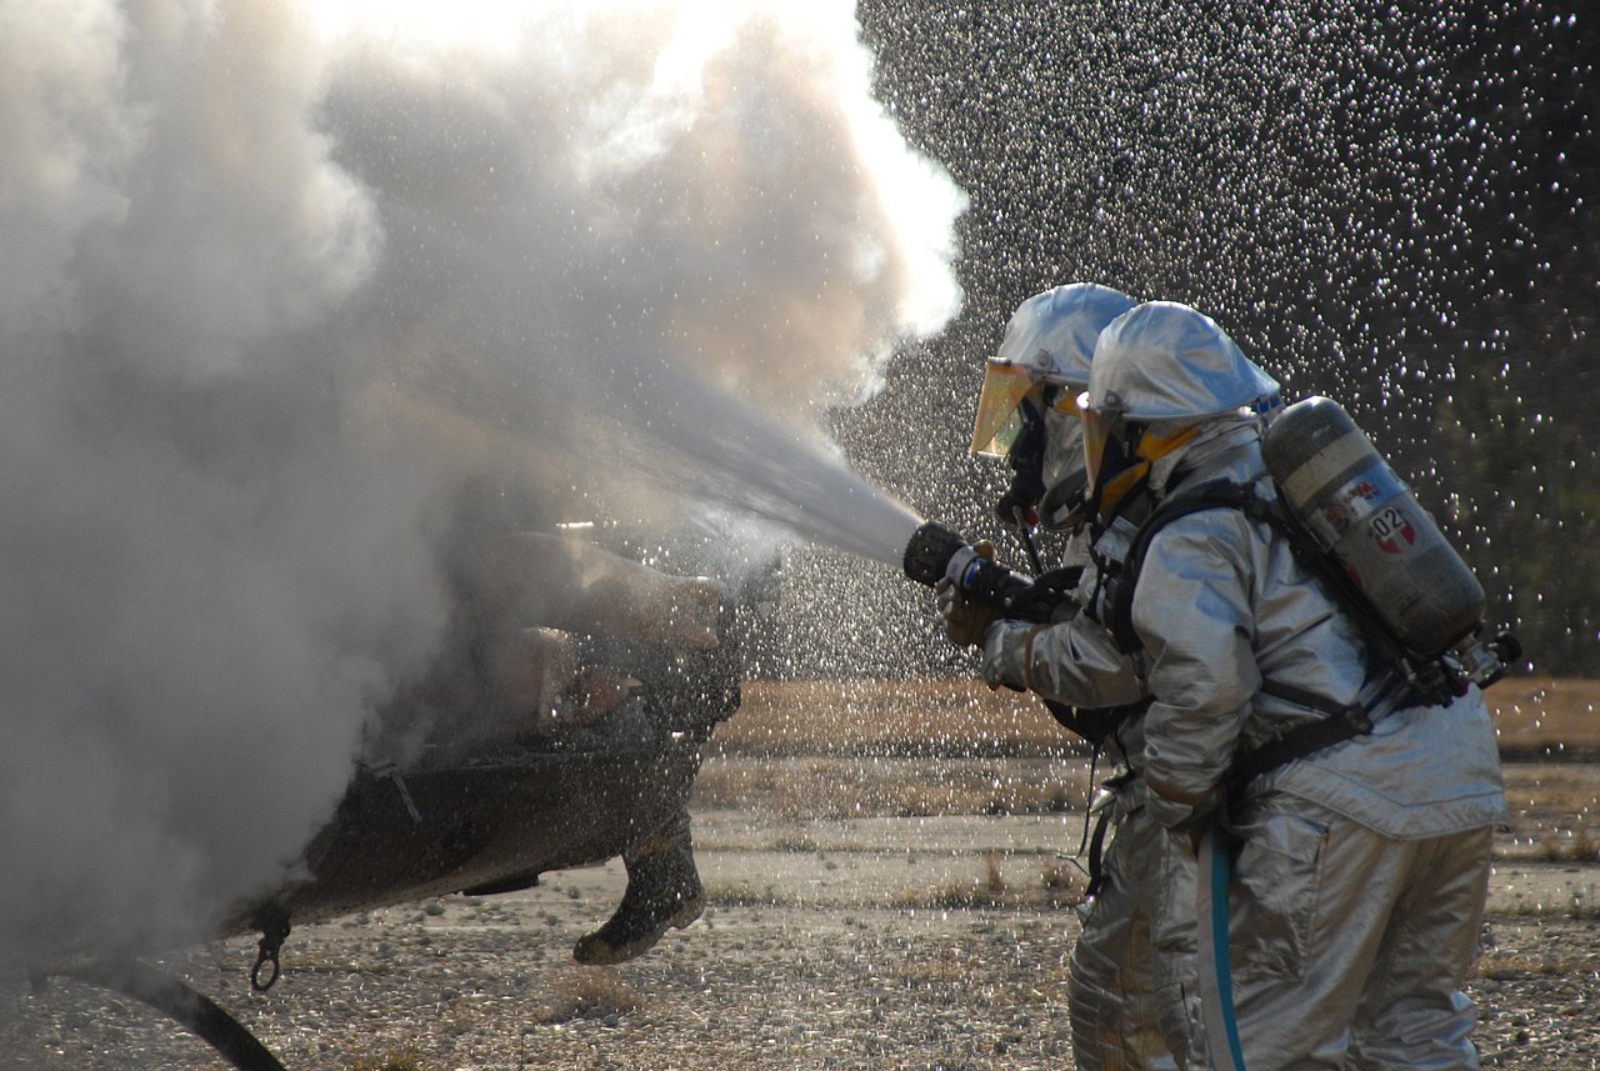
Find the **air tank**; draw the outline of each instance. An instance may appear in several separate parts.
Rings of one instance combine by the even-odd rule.
[[[1324,550],[1332,554],[1405,649],[1422,660],[1435,658],[1479,630],[1486,603],[1483,587],[1428,514],[1341,405],[1326,397],[1310,397],[1286,408],[1263,433],[1263,456],[1286,504]]]

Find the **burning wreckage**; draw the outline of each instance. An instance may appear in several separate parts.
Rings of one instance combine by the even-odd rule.
[[[740,588],[701,576],[672,575],[573,537],[522,534],[503,541],[474,564],[442,654],[428,672],[381,711],[368,747],[335,811],[305,847],[289,881],[231,909],[216,938],[261,934],[251,985],[265,991],[279,978],[279,953],[293,926],[451,893],[484,896],[527,889],[545,872],[625,859],[629,889],[608,926],[580,941],[573,955],[582,963],[612,963],[642,953],[667,929],[693,921],[704,898],[692,862],[687,805],[706,740],[740,706],[742,620],[759,606],[761,579]],[[74,956],[33,968],[36,989],[54,974],[121,992],[157,1008],[192,1030],[243,1071],[282,1071],[282,1063],[226,1011],[179,980],[134,959]],[[649,872],[665,859],[666,878]]]

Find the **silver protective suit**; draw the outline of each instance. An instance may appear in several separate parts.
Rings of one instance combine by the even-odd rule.
[[[1146,791],[1138,771],[1143,739],[1142,716],[1131,715],[1105,743],[1105,756],[1131,772],[1108,783],[1094,809],[1109,810],[1110,843],[1102,860],[1102,877],[1095,895],[1081,910],[1082,931],[1069,962],[1069,999],[1075,1062],[1080,1071],[1133,1071],[1197,1066],[1190,1057],[1191,1039],[1200,1019],[1186,980],[1193,961],[1194,864],[1186,853],[1174,851],[1171,837],[1146,809]],[[990,685],[1029,688],[1052,700],[1087,708],[1137,704],[1147,697],[1132,659],[1119,653],[1101,623],[1081,614],[1047,628],[1014,621],[996,622],[987,633],[983,675]],[[1127,531],[1111,529],[1096,546],[1114,559],[1126,545]],[[1077,592],[1082,600],[1098,589],[1095,568],[1090,565]]]
[[[1132,623],[1143,645],[1143,674],[1155,700],[1146,715],[1144,753],[1149,813],[1170,829],[1187,830],[1210,819],[1235,756],[1322,713],[1261,692],[1264,679],[1344,704],[1361,703],[1379,719],[1373,730],[1257,777],[1234,821],[1241,842],[1228,895],[1233,994],[1248,1071],[1288,1068],[1474,1068],[1478,1061],[1469,1037],[1475,1011],[1461,989],[1475,951],[1487,886],[1491,829],[1506,813],[1496,743],[1488,711],[1475,689],[1445,708],[1397,705],[1392,684],[1349,619],[1270,527],[1220,507],[1175,519],[1152,539],[1133,598]],[[1263,471],[1255,422],[1226,418],[1206,424],[1204,433],[1152,474],[1158,498],[1216,478],[1255,482]]]
[[[1278,382],[1247,358],[1212,319],[1185,305],[1169,302],[1145,302],[1110,322],[1097,340],[1088,389],[1088,406],[1105,417],[1115,414],[1140,422],[1180,421],[1191,424],[1202,418],[1226,415],[1242,407],[1264,413],[1281,405]]]
[[[1190,980],[1194,957],[1193,913],[1195,868],[1188,854],[1176,850],[1171,836],[1148,812],[1144,782],[1136,775],[1125,783],[1106,789],[1108,797],[1097,805],[1111,807],[1111,842],[1102,861],[1101,886],[1082,911],[1082,931],[1069,962],[1069,988],[1076,1066],[1083,1069],[1194,1068],[1200,1066],[1191,1055],[1200,1020]],[[1136,718],[1122,739],[1137,738],[1139,725]]]
[[[1083,928],[1069,963],[1069,1004],[1076,1066],[1082,1071],[1159,1071],[1180,1066],[1172,1051],[1188,1037],[1182,1015],[1163,1022],[1158,1001],[1151,897],[1162,888],[1165,832],[1145,815],[1143,787],[1136,774],[1113,777],[1095,803],[1095,821],[1107,821],[1110,838],[1095,895],[1079,910]],[[1033,368],[1039,381],[1061,387],[1072,397],[1087,388],[1095,345],[1103,326],[1134,306],[1132,298],[1106,287],[1080,283],[1056,288],[1023,301],[1011,319],[998,355]],[[1121,706],[1144,699],[1131,662],[1105,649],[1094,636],[1104,629],[1088,619],[1061,628],[1074,635],[1082,625],[1089,663],[1080,668],[1086,686],[1066,692],[1045,690],[1044,695],[1081,707]],[[1046,487],[1055,487],[1083,471],[1083,428],[1075,410],[1053,405],[1044,411],[1045,445],[1042,476]],[[1138,753],[1139,732],[1136,720],[1106,741],[1105,754],[1114,763],[1132,769],[1129,758]],[[1060,565],[1091,567],[1086,531],[1069,532]],[[1050,519],[1041,512],[1041,524],[1051,528]]]
[[[1098,284],[1081,282],[1062,285],[1023,300],[1011,316],[997,354],[1003,360],[1029,368],[1037,382],[1050,383],[1081,391],[1087,387],[1092,361],[1100,333],[1106,325],[1135,306],[1135,300],[1118,290]]]

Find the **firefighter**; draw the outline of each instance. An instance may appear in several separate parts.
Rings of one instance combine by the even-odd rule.
[[[1078,909],[1083,928],[1069,963],[1069,1009],[1076,1066],[1084,1071],[1139,1071],[1176,1067],[1185,1054],[1190,1027],[1180,990],[1160,988],[1154,943],[1156,910],[1186,876],[1184,860],[1168,860],[1166,833],[1145,815],[1145,792],[1137,764],[1142,690],[1129,661],[1109,647],[1102,625],[1089,619],[1072,620],[1070,601],[1062,610],[1070,618],[1058,627],[1065,680],[1037,687],[1060,722],[1086,739],[1117,768],[1098,793],[1091,881],[1085,903]],[[1083,507],[1084,458],[1077,400],[1088,384],[1091,359],[1100,330],[1136,303],[1117,289],[1079,282],[1054,288],[1025,300],[1011,317],[997,356],[988,362],[974,426],[972,451],[1005,460],[1015,475],[994,510],[998,518],[1026,540],[1035,523],[1067,537],[1060,565],[1082,569],[1089,564],[1091,536]],[[981,646],[997,615],[992,609],[963,599],[955,585],[945,581],[938,595],[952,642]],[[1186,932],[1181,927],[1166,940],[1181,947]],[[1098,849],[1108,832],[1111,838],[1103,857]],[[1031,684],[1019,675],[1013,686]]]
[[[1230,877],[1224,916],[1198,969],[1209,1007],[1204,1034],[1213,1064],[1258,1070],[1360,1067],[1476,1068],[1472,1004],[1462,992],[1485,909],[1492,827],[1505,817],[1505,804],[1493,726],[1476,686],[1447,702],[1429,702],[1375,654],[1375,639],[1273,524],[1244,508],[1175,508],[1193,489],[1229,480],[1269,503],[1281,493],[1263,468],[1258,372],[1213,320],[1184,305],[1151,301],[1123,314],[1100,335],[1082,409],[1090,484],[1104,491],[1133,471],[1165,523],[1149,527],[1109,608],[1125,607],[1127,637],[1153,701],[1144,720],[1143,771],[1150,813],[1184,849],[1203,846]],[[1202,931],[1220,916],[1201,882]],[[1381,599],[1382,577],[1366,577],[1367,590]]]

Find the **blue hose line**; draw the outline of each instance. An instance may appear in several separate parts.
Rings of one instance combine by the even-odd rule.
[[[1202,1003],[1213,1064],[1217,1071],[1246,1071],[1234,1005],[1229,934],[1228,894],[1231,877],[1231,859],[1228,841],[1216,820],[1205,832],[1200,846],[1201,938]],[[1219,1055],[1215,1050],[1219,1040],[1226,1040],[1226,1051]]]

